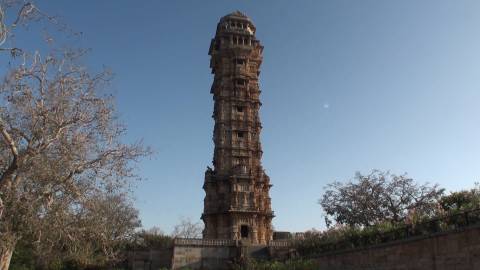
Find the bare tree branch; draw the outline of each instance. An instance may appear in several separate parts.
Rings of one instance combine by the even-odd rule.
[[[0,134],[1,132],[3,138],[9,147],[11,153],[13,157],[11,162],[7,169],[3,172],[2,173],[0,177],[0,188],[5,185],[8,184],[9,180],[15,172],[18,167],[18,150],[14,141],[12,137],[5,127],[4,121],[0,118]],[[1,214],[0,217],[1,219]]]

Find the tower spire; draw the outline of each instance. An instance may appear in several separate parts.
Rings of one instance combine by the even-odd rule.
[[[271,222],[274,217],[269,196],[270,180],[265,173],[261,164],[262,149],[260,142],[261,124],[259,114],[261,103],[259,99],[260,92],[258,80],[262,58],[263,47],[255,36],[256,29],[251,20],[243,13],[236,11],[221,18],[217,26],[215,38],[211,42],[209,53],[211,57],[210,66],[214,75],[214,80],[211,90],[214,101],[214,108],[213,117],[215,122],[213,135],[214,147],[213,169],[208,167],[205,176],[204,189],[206,193],[202,218],[205,224],[204,238],[211,239],[222,239],[247,240],[254,244],[267,244],[272,238]]]

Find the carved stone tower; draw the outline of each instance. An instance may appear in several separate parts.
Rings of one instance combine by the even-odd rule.
[[[210,66],[214,75],[214,80],[211,90],[214,101],[214,109],[213,116],[215,123],[213,135],[214,147],[213,169],[208,168],[205,175],[204,189],[206,193],[204,201],[204,212],[202,216],[205,226],[203,234],[205,239],[223,239],[246,240],[253,244],[267,244],[272,238],[272,230],[271,223],[273,215],[269,193],[271,187],[269,178],[265,173],[261,164],[262,151],[260,141],[261,124],[259,117],[259,109],[261,105],[259,98],[260,93],[258,79],[262,56],[263,47],[255,37],[255,27],[250,19],[240,12],[236,11],[222,18],[217,26],[216,35],[212,40],[209,51],[211,58]]]

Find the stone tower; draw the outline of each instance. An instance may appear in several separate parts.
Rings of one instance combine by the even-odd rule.
[[[211,42],[209,53],[211,57],[210,66],[214,75],[214,80],[211,90],[214,101],[214,108],[213,117],[215,122],[213,136],[214,146],[213,169],[208,168],[205,175],[204,189],[206,193],[202,218],[205,224],[205,228],[203,234],[205,239],[224,239],[245,240],[253,244],[267,244],[272,238],[272,230],[271,223],[273,216],[269,194],[271,186],[269,178],[265,173],[261,164],[262,151],[260,140],[261,123],[259,117],[259,109],[261,105],[259,98],[260,93],[258,79],[260,73],[259,69],[261,64],[263,47],[255,36],[255,27],[250,19],[240,12],[236,11],[222,18],[218,24],[215,37]]]

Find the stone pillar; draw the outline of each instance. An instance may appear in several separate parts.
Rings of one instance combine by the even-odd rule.
[[[238,221],[235,217],[232,221],[231,228],[232,236],[231,236],[233,240],[239,240],[240,238],[240,234],[239,230]]]
[[[256,228],[254,227],[252,230],[252,235],[251,240],[252,238],[252,243],[255,244],[261,243],[258,238],[258,232]]]

